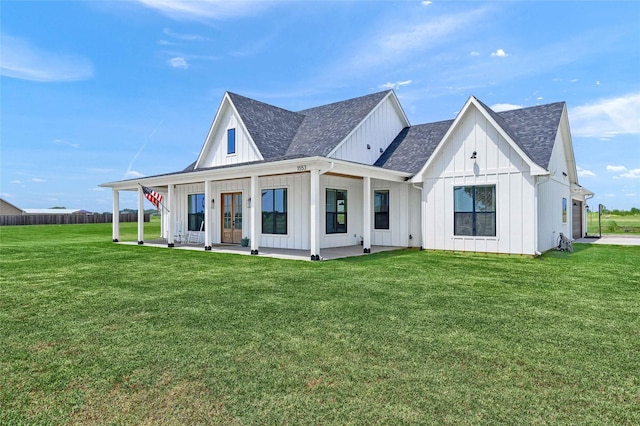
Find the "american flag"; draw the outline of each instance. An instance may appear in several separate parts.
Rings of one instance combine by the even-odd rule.
[[[151,189],[145,186],[141,185],[145,196],[156,208],[156,209],[160,210],[160,205],[163,199],[162,195]]]

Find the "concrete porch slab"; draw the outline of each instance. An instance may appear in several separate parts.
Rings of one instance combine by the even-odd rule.
[[[304,250],[285,249],[271,248],[260,248],[257,257],[269,257],[281,259],[298,260],[310,261],[310,250]],[[352,246],[320,249],[321,260],[330,260],[364,255],[362,246]],[[250,251],[250,247],[244,247],[237,245],[218,244],[212,246],[211,252],[246,255],[251,255]],[[204,251],[204,245],[201,243],[194,244],[184,243],[175,243],[173,249],[184,250]],[[144,242],[145,246],[164,248],[168,248],[166,240],[153,240]],[[401,247],[381,246],[371,246],[371,253],[375,253],[401,249]],[[134,241],[132,242],[121,242],[118,244],[133,245],[139,245]]]

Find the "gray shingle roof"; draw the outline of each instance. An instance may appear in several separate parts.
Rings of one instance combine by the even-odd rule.
[[[387,96],[390,90],[295,112],[264,103],[230,92],[228,94],[231,100],[252,138],[265,160],[294,156],[326,156]],[[195,170],[195,162],[182,171],[186,172]]]
[[[229,92],[227,92],[237,110],[254,142],[264,158],[278,157],[285,154],[304,118],[303,116],[297,113],[280,108]]]
[[[497,113],[483,103],[478,100],[479,103],[487,112],[535,163],[547,170],[560,120],[565,103],[561,102]],[[400,133],[378,160],[375,165],[386,169],[417,173],[430,157],[452,124],[454,120],[449,120],[435,123],[417,125],[403,129]]]
[[[266,161],[311,156],[326,156],[389,94],[389,90],[296,112],[283,109],[229,92],[228,94],[257,146]],[[479,105],[491,116],[534,162],[547,169],[565,102],[561,102],[497,113],[478,100]],[[374,165],[386,169],[412,173],[417,173],[430,157],[455,120],[410,126],[402,130]],[[182,171],[194,171],[194,163]]]
[[[312,156],[326,156],[380,103],[391,91],[388,90],[364,96],[300,111],[298,113],[304,116],[304,120],[287,151],[287,154],[304,154]]]
[[[508,127],[508,131],[514,140],[527,154],[535,163],[548,170],[549,163],[563,111],[565,107],[565,102],[557,102],[549,104],[502,112],[498,114],[504,121]]]
[[[415,174],[420,170],[442,139],[454,120],[448,120],[439,122],[412,126],[403,129],[381,156],[374,165],[387,169],[407,172]]]

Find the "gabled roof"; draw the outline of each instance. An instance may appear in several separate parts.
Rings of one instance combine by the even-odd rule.
[[[226,94],[263,158],[268,161],[283,157],[300,156],[326,156],[342,142],[374,109],[392,91],[388,90],[360,97],[295,112],[264,103],[230,92]],[[197,165],[197,161],[184,168],[184,172],[193,171]]]
[[[508,129],[505,129],[534,162],[543,168],[548,169],[550,159],[563,112],[565,107],[565,102],[557,102],[549,104],[519,109],[497,113],[503,120]]]
[[[413,160],[414,164],[422,162],[422,166],[413,172],[418,173],[426,169],[432,155],[440,149],[440,145],[450,132],[464,113],[471,105],[475,105],[489,119],[493,121],[499,132],[503,132],[503,136],[507,138],[513,146],[523,157],[531,165],[538,169],[537,173],[548,169],[549,163],[562,115],[566,104],[561,102],[497,113],[476,98],[471,96],[454,121],[442,122],[439,124],[449,123],[449,128],[440,127],[439,131],[443,132],[439,141],[435,142],[435,148],[433,138],[438,136],[432,133],[431,138],[424,141],[428,146],[421,149],[413,148],[416,156]],[[383,167],[397,167],[397,164],[386,162]],[[409,147],[417,143],[409,138]],[[409,157],[410,153],[404,156]]]
[[[387,90],[381,92],[317,107],[297,112],[305,117],[287,152],[288,155],[297,154],[326,156],[356,128],[368,115],[391,91]]]
[[[264,103],[233,93],[228,92],[229,97],[234,105],[253,140],[262,155],[264,159],[282,156],[286,153],[287,149],[290,145],[304,118],[303,115]]]
[[[439,122],[412,126],[403,129],[381,156],[374,165],[387,169],[408,172],[414,174],[418,172],[433,152],[442,139],[453,122],[453,120],[448,120]]]
[[[368,95],[294,112],[229,92],[228,96],[263,158],[266,162],[296,157],[327,156],[393,91],[387,90]],[[469,100],[483,110],[530,160],[544,169],[548,167],[565,103],[560,102],[497,113],[474,96]],[[385,169],[417,174],[435,151],[456,120],[438,122],[411,126],[403,129],[380,157],[374,165]],[[195,170],[195,161],[182,171],[187,172]]]

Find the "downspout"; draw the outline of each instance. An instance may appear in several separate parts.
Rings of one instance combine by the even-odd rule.
[[[542,253],[538,249],[538,231],[539,213],[538,209],[539,187],[540,184],[548,182],[550,180],[551,176],[548,174],[544,180],[537,176],[535,177],[536,181],[534,188],[534,213],[535,211],[534,220],[534,252],[536,256],[540,256]]]
[[[322,175],[330,171],[334,168],[335,164],[333,161],[332,161],[327,169],[323,171],[319,171],[319,175]]]
[[[417,187],[415,183],[412,183],[412,187],[419,190],[421,195],[420,198],[420,223],[421,243],[420,250],[424,250],[425,234],[425,226],[423,202],[423,188],[422,186],[418,186]]]

